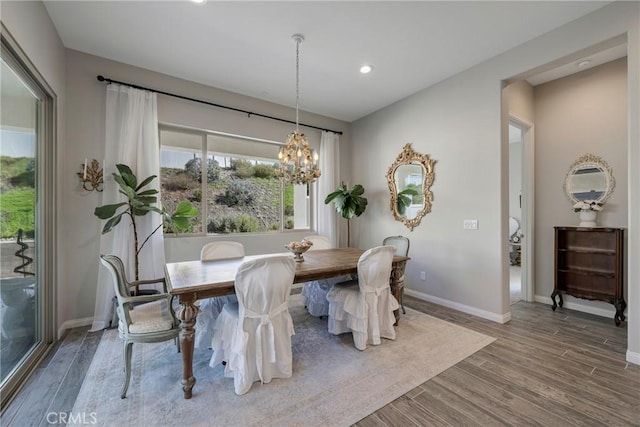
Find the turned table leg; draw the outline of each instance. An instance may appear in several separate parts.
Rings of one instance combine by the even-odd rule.
[[[195,323],[199,309],[194,303],[196,298],[180,297],[180,306],[176,314],[181,323],[180,339],[180,343],[183,363],[183,378],[181,382],[183,387],[184,399],[190,399],[192,396],[192,389],[196,383],[196,379],[193,375],[193,361],[195,330]]]
[[[391,274],[390,283],[391,292],[398,302],[402,301],[402,295],[404,291],[404,273],[407,260],[393,263]],[[395,321],[394,327],[398,324],[400,316],[400,309],[394,311]]]

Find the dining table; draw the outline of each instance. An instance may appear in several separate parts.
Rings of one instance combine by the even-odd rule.
[[[165,270],[169,292],[178,299],[179,307],[176,312],[176,316],[180,322],[180,344],[183,366],[183,378],[181,382],[185,399],[190,399],[196,380],[193,374],[193,359],[195,335],[195,324],[199,309],[196,302],[201,299],[232,294],[234,293],[234,280],[238,268],[243,262],[258,258],[284,255],[281,253],[273,253],[210,261],[189,261],[166,263]],[[345,275],[357,274],[358,259],[366,250],[355,248],[336,248],[334,249],[312,250],[304,253],[302,262],[297,262],[293,284]],[[390,278],[391,293],[400,301],[404,285],[404,270],[409,257],[395,255],[392,262],[392,270]],[[400,312],[395,310],[396,324],[399,320]],[[292,257],[292,253],[284,253]]]

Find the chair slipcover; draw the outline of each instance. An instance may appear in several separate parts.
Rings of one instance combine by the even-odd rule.
[[[226,296],[215,297],[204,299],[199,301],[200,312],[196,318],[194,347],[199,348],[210,348],[213,337],[213,330],[215,322],[222,310],[225,303],[236,303],[237,299],[235,295],[224,295]],[[245,257],[245,251],[244,247],[241,243],[232,241],[216,241],[204,245],[201,251],[201,261],[208,261],[237,258]]]
[[[168,293],[165,279],[143,280],[131,282],[127,281],[123,264],[120,258],[114,255],[100,255],[101,261],[108,269],[112,276],[118,304],[117,309],[119,320],[118,328],[120,337],[124,343],[125,381],[121,393],[121,398],[125,398],[131,375],[131,367],[132,347],[133,343],[150,343],[163,341],[171,339],[177,339],[180,330],[171,304],[172,296]],[[162,283],[163,287],[163,293],[147,295],[131,296],[131,290],[142,284]]]
[[[317,317],[328,316],[328,302],[326,298],[327,293],[335,284],[350,279],[345,276],[339,277],[324,279],[303,283],[301,293],[304,305],[310,314]],[[313,243],[309,250],[331,249],[332,245],[326,237],[318,235],[312,235],[303,238]]]
[[[239,395],[247,393],[254,382],[259,380],[263,383],[268,383],[274,378],[287,378],[292,376],[292,358],[291,337],[294,333],[293,322],[288,310],[288,301],[295,274],[295,261],[289,256],[274,256],[247,261],[240,266],[235,276],[235,286],[238,302],[234,304],[226,304],[215,324],[213,343],[213,355],[209,364],[212,368],[225,361],[225,376],[234,378],[235,393]]]
[[[410,240],[406,237],[399,235],[397,236],[392,236],[386,237],[383,241],[383,245],[395,246],[395,255],[402,256],[408,256],[410,244]],[[404,287],[402,287],[400,295],[400,300],[399,302],[402,308],[403,314],[407,314],[403,303]],[[404,282],[404,271],[402,276],[399,280]]]
[[[358,262],[358,280],[336,284],[326,296],[329,303],[329,312],[328,329],[330,333],[336,335],[352,331],[355,347],[360,350],[366,349],[367,344],[380,345],[381,338],[395,339],[395,332],[394,328],[395,318],[393,311],[399,308],[398,302],[391,293],[389,282],[395,248],[391,246],[380,246],[365,251],[361,256]]]

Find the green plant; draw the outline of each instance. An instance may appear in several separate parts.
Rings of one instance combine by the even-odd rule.
[[[33,237],[35,228],[35,204],[36,196],[34,188],[17,188],[0,194],[0,238],[6,238],[15,239],[19,229],[24,230],[25,235],[29,237]]]
[[[139,280],[139,253],[151,237],[164,225],[170,230],[176,233],[189,228],[191,219],[200,213],[189,201],[179,202],[173,214],[153,205],[157,203],[157,196],[158,190],[152,188],[143,189],[155,179],[157,175],[152,175],[139,183],[136,176],[126,164],[116,164],[118,173],[112,173],[114,179],[120,188],[118,192],[126,197],[126,201],[114,204],[100,206],[95,208],[94,214],[99,218],[107,221],[103,227],[102,234],[106,234],[119,224],[124,216],[128,216],[132,223],[134,239],[133,244],[134,252],[135,280]],[[136,218],[150,213],[155,212],[162,216],[163,222],[150,233],[140,245],[138,245],[138,238]]]
[[[199,182],[202,182],[202,162],[201,158],[197,157],[190,160],[186,163],[184,169],[187,174]],[[220,176],[220,168],[217,161],[213,159],[209,158],[207,161],[207,182],[210,183],[219,180]]]
[[[406,208],[412,204],[414,196],[418,196],[419,194],[416,188],[408,186],[406,188],[397,194],[397,201],[396,203],[398,214],[404,215],[406,211]]]
[[[245,179],[253,176],[253,170],[251,162],[247,160],[243,159],[231,159],[231,168],[234,172],[237,177],[241,179]]]
[[[343,182],[335,191],[326,196],[324,203],[326,204],[333,203],[336,210],[343,218],[347,219],[347,246],[350,246],[350,220],[355,216],[360,216],[365,212],[368,201],[363,195],[365,190],[363,186],[359,184],[354,185],[350,190]]]
[[[163,189],[169,191],[174,191],[187,190],[196,187],[200,188],[200,183],[193,178],[187,174],[183,172],[179,172],[172,174],[167,174],[163,181]]]
[[[226,216],[214,219],[210,221],[207,227],[207,232],[210,233],[225,234],[234,233],[255,232],[259,231],[260,226],[256,219],[247,215],[238,215],[234,216]]]
[[[230,207],[235,206],[248,206],[254,201],[256,193],[258,192],[259,187],[250,181],[241,180],[237,180],[230,183],[225,190],[224,194],[221,194],[216,197],[216,203],[220,204],[224,204]]]
[[[253,175],[257,178],[275,178],[275,173],[274,175],[275,170],[272,166],[263,164],[258,164],[254,166],[253,167]]]

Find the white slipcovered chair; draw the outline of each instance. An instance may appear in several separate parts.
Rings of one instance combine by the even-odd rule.
[[[217,318],[221,312],[225,303],[237,303],[236,295],[226,295],[222,296],[209,298],[199,301],[200,312],[197,317],[195,329],[196,333],[194,346],[197,348],[210,348],[212,344],[214,325]],[[245,257],[245,248],[241,243],[232,241],[217,241],[205,244],[201,250],[201,261],[207,261],[240,258]]]
[[[408,256],[410,244],[410,241],[407,237],[400,235],[396,236],[392,236],[386,237],[383,241],[383,245],[395,246],[395,255],[402,256]],[[401,288],[400,298],[399,302],[402,308],[403,314],[407,314],[403,303],[404,287]],[[404,281],[404,272],[403,275],[399,280]]]
[[[102,264],[106,266],[111,274],[118,303],[117,308],[119,323],[119,336],[124,342],[125,380],[121,392],[122,400],[126,397],[131,375],[131,367],[132,347],[133,343],[148,343],[159,342],[172,339],[177,339],[180,329],[171,304],[172,296],[168,293],[165,278],[129,282],[126,278],[124,266],[120,258],[114,255],[100,255]],[[131,296],[131,291],[139,285],[162,283],[163,287],[163,293],[159,293],[147,295]]]
[[[360,350],[366,349],[367,344],[379,345],[382,338],[395,339],[395,330],[393,326],[395,322],[394,310],[399,308],[398,302],[391,293],[389,282],[395,248],[391,246],[379,246],[366,251],[360,256],[357,267],[359,279],[337,284],[328,292],[329,310],[328,330],[331,334],[338,335],[343,333],[352,332],[355,347]]]
[[[226,303],[216,322],[213,341],[213,355],[210,362],[212,368],[225,361],[224,376],[234,378],[235,393],[241,395],[247,393],[254,382],[259,380],[263,383],[268,383],[274,378],[289,378],[292,374],[292,356],[291,337],[294,333],[293,322],[288,310],[288,301],[295,274],[295,262],[289,255],[260,258],[244,262],[238,269],[235,279],[235,286],[238,303]]]
[[[336,283],[348,280],[348,277],[337,277],[333,278],[324,279],[303,283],[301,293],[304,305],[310,314],[317,317],[328,316],[328,302],[326,298],[327,293],[333,286]],[[313,235],[303,238],[313,243],[309,251],[333,248],[332,244],[326,237],[319,235]]]

